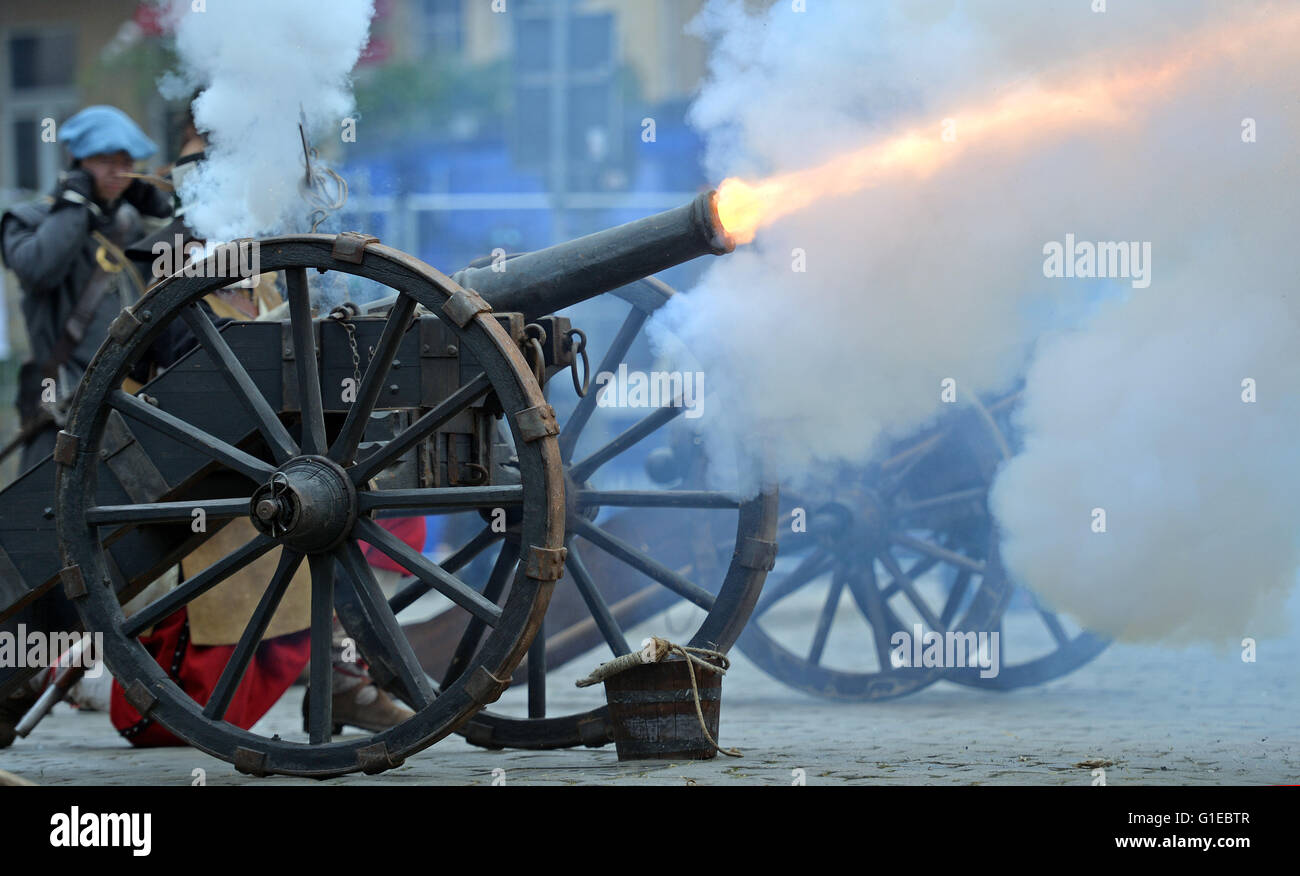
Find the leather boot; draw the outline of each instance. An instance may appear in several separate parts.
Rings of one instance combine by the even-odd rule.
[[[372,732],[381,732],[412,717],[415,713],[394,700],[372,682],[333,694],[332,713],[334,734],[341,733],[345,724]],[[309,732],[309,699],[311,692],[309,688],[304,694],[302,707],[304,732]]]

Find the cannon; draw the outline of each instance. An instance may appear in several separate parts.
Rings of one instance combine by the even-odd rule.
[[[711,192],[682,207],[501,263],[468,268],[451,277],[362,233],[295,235],[258,240],[262,270],[283,272],[289,320],[214,325],[196,302],[233,281],[210,256],[196,276],[172,275],[119,315],[79,387],[52,456],[0,493],[0,622],[12,624],[20,611],[40,599],[69,601],[87,630],[102,634],[107,665],[140,715],[245,773],[314,776],[382,772],[467,724],[501,695],[527,654],[530,717],[479,740],[507,745],[538,734],[550,745],[558,732],[592,745],[608,739],[598,708],[554,722],[544,716],[546,638],[537,636],[557,581],[573,582],[602,637],[616,653],[629,647],[619,625],[643,616],[650,599],[610,605],[571,542],[574,533],[707,613],[691,642],[726,648],[735,640],[775,559],[776,493],[750,499],[702,490],[598,490],[587,483],[599,468],[672,421],[682,408],[662,407],[575,462],[576,441],[596,404],[588,394],[561,428],[540,384],[575,362],[575,334],[557,310],[624,287],[633,310],[604,358],[616,367],[653,309],[645,306],[644,277],[699,256],[729,252],[734,245],[718,221]],[[329,697],[312,697],[303,739],[268,738],[223,720],[256,647],[299,565],[311,574],[310,674],[313,690],[329,689],[331,624],[335,613],[381,683],[411,705],[415,716],[381,733],[335,739]],[[277,567],[210,698],[202,705],[186,694],[138,641],[144,632],[252,561],[277,551]],[[601,527],[599,510],[621,506],[727,510],[738,515],[732,555],[714,593]],[[435,681],[395,614],[430,590],[455,604],[462,628],[446,670]],[[215,527],[235,519],[251,522],[255,537],[129,616],[120,607],[213,533],[191,525],[200,516]],[[433,562],[377,525],[376,517],[462,512],[481,514],[482,529],[440,562]],[[383,314],[335,321],[312,316],[311,272],[345,272],[396,291]],[[123,377],[157,337],[180,319],[198,342],[182,360],[134,394],[122,390]],[[362,540],[389,556],[416,577],[404,590],[385,598],[358,545]],[[458,577],[489,545],[502,544],[485,582]],[[9,668],[0,675],[0,695],[12,690],[31,672]],[[376,438],[376,427],[385,412],[401,414],[400,424]],[[504,533],[487,520],[501,509],[509,523]],[[363,373],[351,350],[369,352]]]
[[[987,493],[998,465],[1014,453],[1017,437],[1010,418],[1019,394],[1018,389],[970,405],[892,446],[881,459],[867,468],[838,473],[835,486],[815,495],[785,497],[786,518],[796,508],[808,517],[802,533],[781,527],[781,565],[775,570],[737,647],[772,676],[802,691],[827,698],[851,701],[884,700],[910,694],[942,679],[984,689],[1006,691],[1051,680],[1082,666],[1106,648],[1107,639],[1078,628],[1039,603],[1030,591],[1009,580],[999,557],[997,529],[987,507]],[[899,658],[890,642],[912,642],[919,635],[998,632],[996,675],[971,666],[927,666]],[[808,636],[776,635],[775,629],[802,629]],[[767,623],[786,612],[785,623]]]

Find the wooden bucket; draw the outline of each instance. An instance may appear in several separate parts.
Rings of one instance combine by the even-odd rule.
[[[618,760],[659,759],[676,760],[714,758],[717,752],[703,732],[697,712],[686,660],[674,658],[660,662],[635,666],[605,679],[605,689]],[[697,665],[694,669],[705,724],[714,739],[718,740],[722,674],[703,669]]]

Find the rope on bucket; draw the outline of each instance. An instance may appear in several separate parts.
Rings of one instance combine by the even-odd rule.
[[[653,636],[643,641],[641,650],[624,655],[597,666],[588,677],[576,681],[576,687],[585,687],[597,684],[628,669],[642,665],[661,662],[669,656],[677,655],[685,659],[690,680],[697,717],[705,737],[717,752],[734,757],[743,757],[742,753],[735,749],[721,748],[709,732],[703,714],[694,666],[699,666],[703,670],[723,675],[730,666],[729,660],[721,651],[684,646]]]

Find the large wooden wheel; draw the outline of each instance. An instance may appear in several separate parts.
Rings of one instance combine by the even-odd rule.
[[[357,770],[381,772],[448,734],[502,690],[540,624],[563,556],[563,475],[553,416],[526,361],[483,303],[422,262],[379,244],[337,250],[334,235],[300,235],[260,241],[262,271],[284,271],[290,316],[283,353],[295,361],[297,413],[281,417],[279,361],[274,374],[252,376],[199,305],[202,296],[236,278],[218,276],[214,255],[201,277],[172,276],[120,316],[79,387],[66,431],[59,437],[56,511],[67,589],[89,630],[103,632],[107,664],[136,708],[189,743],[250,773],[326,776]],[[315,691],[331,688],[330,631],[335,610],[370,662],[395,674],[415,711],[414,717],[379,734],[333,740],[330,696],[312,696],[306,739],[269,738],[229,724],[223,717],[292,575],[304,561],[311,570],[311,684]],[[280,548],[278,567],[208,702],[200,704],[183,692],[139,642],[141,633],[265,553]],[[256,537],[125,620],[111,567],[101,543],[101,531],[189,522],[197,508],[211,521],[247,517],[258,531]],[[418,513],[495,506],[511,506],[524,560],[500,605],[390,536],[371,518],[385,512]],[[311,312],[308,269],[345,272],[382,283],[399,292],[346,415],[327,417],[323,402],[314,323]],[[388,490],[376,487],[375,475],[466,409],[480,403],[502,412],[517,455],[518,483],[497,486]],[[395,557],[484,628],[484,640],[454,680],[440,689],[427,677],[362,556],[360,539]],[[420,341],[409,330],[418,304],[440,318],[459,346],[462,379],[440,401],[386,444],[356,459],[370,413],[380,406],[400,346]],[[177,490],[158,503],[99,504],[95,465],[110,415],[115,410],[136,429],[164,435],[173,451],[209,461],[201,486]],[[153,341],[175,320],[183,320],[199,341],[191,356],[209,357],[229,392],[202,399],[153,398],[121,392],[122,377]]]

